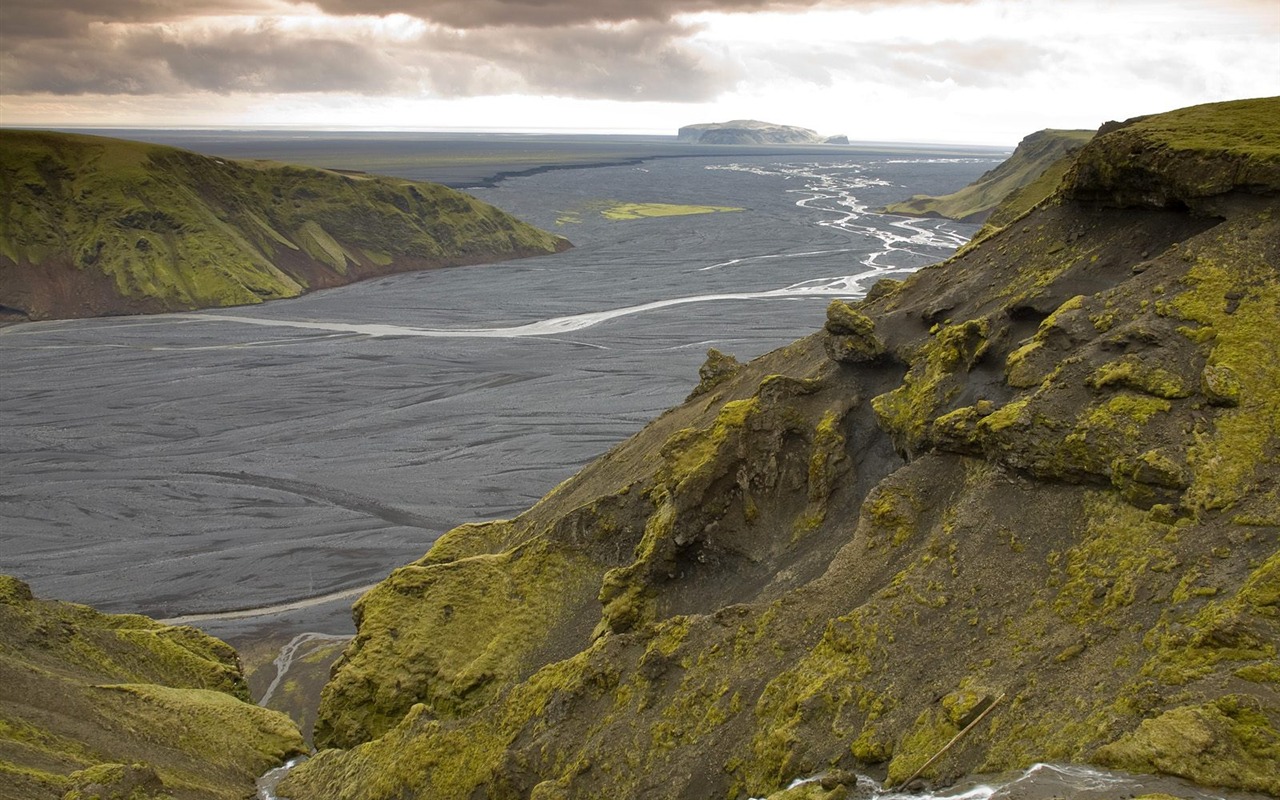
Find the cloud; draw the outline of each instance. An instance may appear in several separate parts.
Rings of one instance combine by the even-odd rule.
[[[439,96],[469,96],[512,92],[592,98],[688,102],[709,99],[732,86],[742,77],[734,62],[715,51],[701,47],[688,40],[693,31],[689,27],[669,22],[637,22],[603,27],[587,25],[556,28],[484,29],[463,32],[435,29],[422,38],[420,57],[427,87]]]
[[[5,60],[4,91],[14,94],[157,94],[195,91],[266,94],[337,92],[376,95],[400,94],[451,97],[515,94],[689,102],[708,99],[733,86],[741,76],[734,61],[691,40],[697,28],[673,22],[636,22],[612,25],[582,25],[554,28],[493,28],[464,31],[425,25],[393,37],[384,35],[382,19],[363,19],[368,24],[291,25],[279,20],[217,24],[96,24],[85,31],[71,48],[59,39],[33,39],[21,45]]]
[[[705,12],[749,12],[810,9],[819,6],[866,6],[882,3],[887,0],[313,0],[320,9],[333,14],[379,14],[402,13],[458,29],[473,29],[487,27],[555,27],[633,21],[667,21],[678,15]]]
[[[245,28],[226,30],[177,30],[169,26],[99,26],[80,41],[80,47],[66,48],[57,40],[35,40],[19,48],[4,70],[7,93],[89,94],[154,94],[190,91],[283,93],[341,91],[379,94],[405,90],[403,71],[391,59],[367,42],[322,37],[302,38],[284,34],[270,21]]]
[[[1013,0],[2,0],[6,15],[0,31],[0,94],[12,96],[253,94],[260,97],[327,93],[417,99],[522,95],[682,103],[703,102],[762,86],[808,88],[876,84],[937,92],[949,87],[981,89],[1008,87],[1053,73],[1091,80],[1137,80],[1148,86],[1172,84],[1230,94],[1240,80],[1221,70],[1191,80],[1180,65],[1188,50],[1184,39],[1234,42],[1237,50],[1254,30],[1276,30],[1273,0],[1136,0],[1109,11],[1109,0],[1076,0],[1067,4]],[[1142,60],[1120,43],[1139,38]],[[1210,58],[1201,44],[1194,55],[1198,64]],[[1167,4],[1181,15],[1152,15]]]
[[[4,0],[4,23],[0,30],[0,40],[13,44],[32,39],[70,37],[81,33],[95,23],[142,23],[181,20],[199,16],[259,13],[272,8],[273,0]]]
[[[891,85],[949,84],[956,87],[987,88],[1010,84],[1051,67],[1063,57],[1051,48],[1014,40],[989,38],[970,41],[946,41],[925,43],[903,40],[858,42],[839,47],[817,46],[806,49],[771,47],[753,53],[744,68],[759,81],[798,82],[823,87],[853,80],[876,81]]]

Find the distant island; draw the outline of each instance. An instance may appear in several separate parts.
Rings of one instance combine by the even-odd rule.
[[[795,144],[849,144],[847,136],[841,135],[825,137],[810,129],[755,120],[734,120],[721,123],[702,123],[680,127],[677,137],[682,141],[700,144],[724,145]]]

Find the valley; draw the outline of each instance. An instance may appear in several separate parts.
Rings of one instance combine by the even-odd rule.
[[[350,634],[352,599],[395,567],[422,555],[440,534],[465,521],[510,517],[691,391],[709,346],[747,360],[817,328],[831,296],[857,297],[881,276],[899,275],[946,256],[977,226],[872,215],[866,209],[907,191],[952,191],[992,165],[993,159],[943,153],[906,157],[896,153],[792,162],[775,157],[654,160],[646,165],[555,171],[475,191],[481,199],[575,242],[575,250],[549,257],[392,276],[245,309],[35,323],[0,329],[0,361],[9,376],[0,404],[8,424],[2,432],[6,566],[40,594],[197,625],[244,650],[256,692],[270,682],[275,650],[300,633]],[[740,212],[644,219],[611,219],[602,200],[737,207]],[[556,222],[576,210],[576,222]]]

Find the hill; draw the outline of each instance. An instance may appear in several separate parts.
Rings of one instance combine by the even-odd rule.
[[[1008,159],[958,192],[938,197],[916,195],[908,200],[886,206],[885,213],[929,217],[941,217],[976,223],[988,221],[997,225],[1007,223],[1056,191],[1076,152],[1095,135],[1092,131],[1046,129],[1025,137]],[[998,219],[987,220],[1003,204]]]
[[[785,144],[812,144],[825,143],[848,144],[847,138],[842,136],[824,137],[811,129],[752,120],[735,120],[722,123],[702,123],[681,127],[678,132],[678,139],[700,144],[731,145]]]
[[[228,645],[190,628],[167,627],[136,615],[103,615],[83,606],[35,599],[25,583],[0,575],[0,798],[19,800],[88,800],[92,798],[187,798],[236,800],[253,794],[255,778],[287,757],[303,752],[303,740],[292,721],[280,713],[252,706],[236,654]]]
[[[1109,126],[1080,151],[1055,196],[945,263],[875,287],[860,303],[833,302],[823,331],[741,366],[714,353],[692,398],[580,472],[516,519],[458,527],[355,604],[358,632],[326,688],[315,736],[324,749],[281,786],[290,798],[744,797],[780,794],[794,779],[827,774],[821,797],[850,797],[854,771],[901,783],[988,708],[991,712],[923,775],[935,783],[1053,760],[1180,775],[1203,784],[1279,794],[1280,720],[1280,354],[1274,340],[1280,293],[1280,98],[1210,105]]]
[[[554,252],[568,246],[567,241],[533,228],[469,196],[436,185],[259,162],[233,162],[173,148],[94,136],[8,130],[0,132],[0,314],[10,320],[150,312],[252,304],[395,272],[493,261]]]

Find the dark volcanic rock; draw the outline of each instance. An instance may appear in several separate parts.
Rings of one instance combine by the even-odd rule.
[[[1097,137],[1072,187],[953,257],[857,305],[833,304],[825,330],[744,365],[710,391],[666,413],[513,520],[459,527],[363,597],[355,609],[359,632],[327,686],[316,736],[324,751],[281,786],[288,797],[737,797],[778,795],[796,778],[862,772],[900,783],[948,744],[981,706],[1002,695],[988,717],[923,773],[933,784],[1050,761],[1099,762],[1253,792],[1280,793],[1280,706],[1275,644],[1280,638],[1280,351],[1273,340],[1280,313],[1280,200],[1265,176],[1280,152],[1280,133],[1229,119],[1280,117],[1278,99],[1206,107],[1151,118]],[[880,343],[892,359],[832,362],[827,342],[843,337]],[[1181,147],[1211,129],[1220,154]]]

